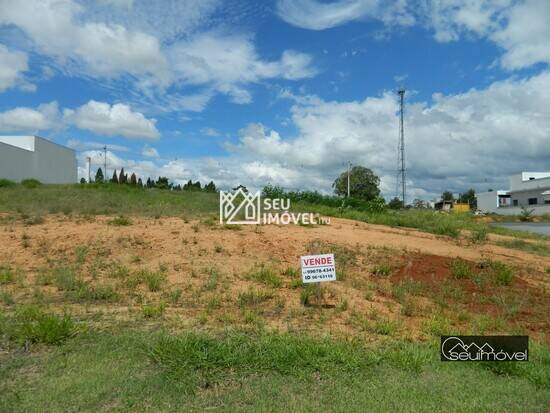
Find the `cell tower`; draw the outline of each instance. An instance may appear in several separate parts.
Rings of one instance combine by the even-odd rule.
[[[402,86],[398,91],[400,106],[399,134],[398,145],[398,155],[397,180],[396,197],[399,198],[399,193],[401,190],[401,199],[403,203],[403,208],[406,204],[406,179],[405,156],[404,126],[404,100],[405,90]]]

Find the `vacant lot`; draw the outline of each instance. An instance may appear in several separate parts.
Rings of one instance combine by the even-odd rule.
[[[468,230],[449,236],[337,218],[328,226],[221,226],[217,223],[215,195],[148,191],[101,189],[70,187],[67,194],[90,194],[91,202],[85,208],[73,198],[71,210],[43,210],[64,204],[62,187],[54,198],[47,187],[36,194],[11,188],[11,198],[0,188],[3,212],[0,219],[0,411],[129,411],[234,410],[431,411],[445,409],[452,411],[520,411],[541,411],[550,404],[549,279],[550,257],[539,252],[546,246],[546,239],[518,241],[503,235],[479,233],[471,221]],[[529,334],[531,342],[530,362],[521,364],[439,363],[438,336],[445,334]],[[300,254],[330,252],[336,255],[338,281],[317,287],[303,287],[298,267]],[[97,213],[98,197],[113,209],[109,215]]]

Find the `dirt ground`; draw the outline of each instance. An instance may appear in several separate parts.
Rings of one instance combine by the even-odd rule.
[[[143,304],[167,302],[166,316],[183,325],[224,325],[236,323],[259,323],[283,329],[329,330],[338,334],[354,333],[391,335],[394,329],[407,336],[421,337],[439,321],[433,318],[441,315],[452,330],[471,331],[483,317],[494,317],[497,321],[491,324],[484,320],[486,331],[529,331],[539,334],[544,341],[550,329],[550,276],[546,271],[550,266],[550,258],[496,246],[491,242],[507,237],[493,236],[484,245],[469,245],[467,239],[453,239],[406,229],[399,229],[333,218],[331,224],[313,227],[297,226],[259,226],[223,227],[212,221],[185,221],[180,218],[132,218],[132,224],[125,226],[109,225],[110,217],[80,218],[49,214],[42,223],[32,225],[16,222],[0,226],[0,264],[14,268],[24,274],[24,283],[4,286],[17,302],[32,302],[38,296],[52,305],[89,313],[98,310],[124,318],[137,316]],[[74,265],[79,249],[86,252],[76,272],[89,284],[108,284],[121,289],[123,284],[109,274],[115,264],[127,267],[131,273],[144,269],[163,272],[166,280],[161,291],[151,293],[142,285],[133,290],[125,287],[123,297],[115,302],[83,302],[69,297],[53,284],[40,285],[37,281],[40,273],[68,263]],[[303,288],[300,284],[299,257],[311,252],[335,252],[340,280],[323,286],[322,297],[308,306],[301,302]],[[455,280],[450,273],[450,263],[458,258],[465,260],[475,274],[484,274],[482,262],[489,260],[502,262],[515,269],[512,285],[483,287],[472,280]],[[247,291],[267,291],[273,296],[260,305],[239,304],[240,294]],[[282,283],[274,284],[256,279],[253,274],[262,269],[271,270]],[[181,289],[181,298],[175,299],[172,291]]]

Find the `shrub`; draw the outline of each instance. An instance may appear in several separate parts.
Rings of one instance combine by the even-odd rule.
[[[144,317],[147,318],[156,318],[161,316],[164,314],[166,306],[165,303],[161,302],[161,303],[154,305],[156,304],[144,305],[142,308],[142,312]]]
[[[471,231],[470,236],[470,242],[473,244],[482,244],[486,242],[488,238],[488,230],[485,226],[481,226],[481,227],[475,229]]]
[[[146,285],[150,291],[155,292],[160,290],[165,279],[165,275],[161,272],[157,272],[142,270],[139,274],[139,276]]]
[[[384,277],[385,277],[391,274],[392,269],[390,265],[386,263],[374,267],[372,270],[373,275]]]
[[[6,323],[5,328],[8,337],[12,340],[20,344],[27,342],[33,343],[58,344],[77,333],[74,323],[68,314],[61,316],[47,313],[37,306],[26,306],[19,309],[16,313],[13,319]]]
[[[503,286],[507,286],[511,284],[514,278],[514,274],[512,268],[503,263],[499,262],[493,262],[492,265],[494,271],[495,281],[497,285]]]
[[[472,274],[472,271],[468,262],[460,258],[456,258],[450,261],[450,271],[452,276],[457,279],[464,279],[471,278]]]
[[[81,281],[77,278],[75,273],[73,269],[69,267],[58,267],[53,270],[54,283],[59,290],[64,291],[75,291],[79,289],[82,285]]]
[[[1,178],[3,179],[0,179],[0,188],[7,187],[11,187],[16,185],[16,183],[10,180]]]
[[[90,300],[95,301],[112,301],[110,302],[118,301],[119,295],[115,290],[113,286],[109,285],[95,284],[94,285],[84,284],[78,291],[78,297],[82,299]]]
[[[32,179],[26,179],[21,181],[21,185],[25,187],[30,189],[35,188],[41,185],[41,183],[39,180],[31,178]]]

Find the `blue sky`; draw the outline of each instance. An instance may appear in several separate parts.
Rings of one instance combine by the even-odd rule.
[[[194,0],[149,2],[137,0],[27,0],[0,0],[0,133],[11,135],[37,134],[76,149],[82,177],[85,156],[91,156],[94,167],[104,164],[99,146],[108,145],[109,170],[122,167],[145,178],[166,175],[175,182],[214,180],[221,188],[244,184],[253,189],[272,182],[288,189],[314,189],[330,193],[332,182],[348,161],[370,167],[382,178],[382,190],[387,199],[395,195],[398,120],[395,90],[400,85],[407,87],[406,135],[409,196],[430,199],[447,189],[457,192],[472,187],[479,191],[506,186],[506,176],[524,170],[549,170],[550,100],[545,91],[550,90],[550,25],[550,2],[543,0],[362,0],[318,1],[314,0],[242,1]]]

